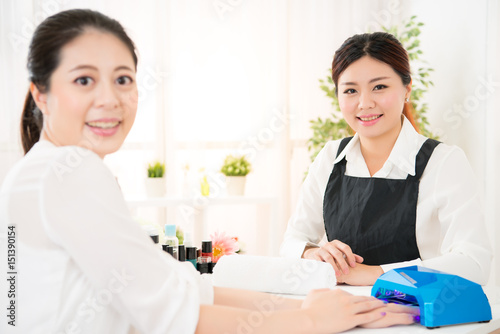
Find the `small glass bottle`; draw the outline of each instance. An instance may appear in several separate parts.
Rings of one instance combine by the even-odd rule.
[[[177,237],[176,236],[176,225],[168,224],[166,224],[165,227],[165,241],[167,246],[172,246],[173,248],[173,256],[177,261],[178,257],[178,248],[179,242]]]
[[[197,249],[198,248],[189,246],[187,247],[186,248],[186,260],[192,263],[195,269],[197,268]]]

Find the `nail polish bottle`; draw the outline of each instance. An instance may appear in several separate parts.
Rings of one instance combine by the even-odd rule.
[[[202,256],[198,258],[197,266],[197,270],[201,273],[199,274],[205,274],[212,273],[211,270],[211,258],[209,257],[204,257]]]
[[[176,236],[176,226],[171,224],[166,224],[165,226],[165,230],[166,244],[173,247],[173,257],[178,260],[178,248],[179,242],[177,237]]]
[[[174,247],[172,246],[167,245],[166,248],[167,253],[168,253],[173,256],[174,256]]]
[[[182,244],[178,246],[178,260],[182,262],[184,262],[186,259],[186,255],[185,248],[184,244]]]
[[[212,257],[213,252],[212,245],[212,241],[210,240],[204,240],[206,241],[202,241],[202,252],[201,256],[204,257],[210,257],[212,263]]]
[[[186,260],[192,263],[195,269],[197,269],[197,251],[196,247],[186,247]]]
[[[200,273],[212,273],[212,241],[208,240],[202,242],[201,257],[198,258],[198,264],[197,268]]]

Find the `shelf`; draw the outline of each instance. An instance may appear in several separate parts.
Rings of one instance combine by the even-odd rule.
[[[182,207],[190,207],[189,212],[192,216],[193,222],[191,230],[195,244],[201,244],[201,241],[208,237],[208,232],[207,230],[208,222],[207,212],[210,206],[234,205],[255,205],[257,208],[257,219],[255,225],[255,229],[260,236],[259,241],[262,244],[257,247],[261,253],[256,255],[276,255],[278,251],[278,243],[279,238],[275,227],[278,213],[278,201],[277,197],[271,196],[232,196],[204,197],[200,195],[193,197],[169,196],[156,198],[138,197],[126,197],[125,199],[130,209],[135,209],[143,207],[150,207],[165,208],[173,206]]]
[[[188,198],[184,197],[170,197],[165,197],[151,198],[139,197],[135,198],[131,197],[125,199],[129,206],[132,208],[149,206],[158,207],[164,207],[182,205],[186,205],[196,207],[201,207],[209,205],[234,205],[257,204],[277,204],[277,198],[269,196],[236,196],[206,197],[200,196]]]

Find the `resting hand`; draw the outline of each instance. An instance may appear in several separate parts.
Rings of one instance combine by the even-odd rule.
[[[380,266],[372,265],[357,264],[356,268],[351,268],[348,274],[343,274],[337,278],[337,283],[343,283],[351,285],[360,285],[364,286],[369,285],[374,285],[379,276],[384,273]]]
[[[303,254],[302,258],[317,260],[331,264],[334,269],[337,276],[349,274],[350,270],[349,267],[354,268],[357,263],[362,263],[363,259],[361,256],[354,254],[348,245],[338,240],[333,240],[320,247],[317,247],[306,249]]]
[[[361,325],[361,327],[368,328],[378,328],[387,327],[395,325],[406,325],[411,324],[415,322],[420,322],[420,311],[418,307],[410,306],[405,306],[392,303],[389,303],[381,310],[387,314],[382,318],[373,322]]]
[[[372,297],[360,296],[355,296],[339,289],[333,290],[324,289],[311,291],[303,302],[301,307],[306,312],[314,327],[312,333],[336,333],[344,331],[357,326],[373,324],[373,326],[382,326],[384,323],[386,304],[382,301]],[[390,320],[387,322],[391,323],[396,320]]]

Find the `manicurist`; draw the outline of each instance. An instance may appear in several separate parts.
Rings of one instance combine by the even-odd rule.
[[[372,285],[381,274],[390,269],[412,265],[419,265],[462,276],[481,284],[486,284],[489,274],[492,255],[481,207],[477,184],[466,156],[460,148],[426,138],[420,134],[413,118],[410,97],[412,83],[408,55],[398,40],[388,33],[377,32],[352,36],[336,51],[332,66],[332,75],[341,112],[347,123],[357,133],[352,137],[328,142],[311,165],[301,191],[296,210],[290,220],[281,249],[281,256],[314,259],[330,263],[336,271],[338,281],[353,285]],[[319,243],[326,234],[327,242]]]

